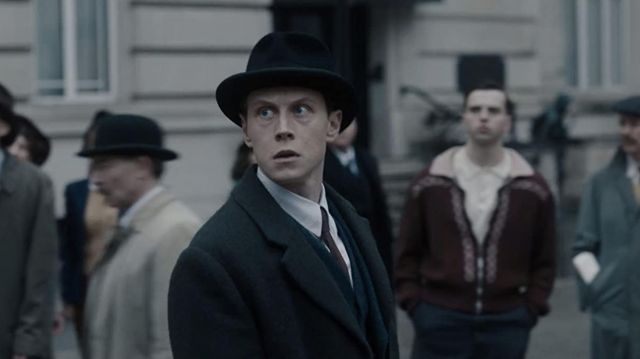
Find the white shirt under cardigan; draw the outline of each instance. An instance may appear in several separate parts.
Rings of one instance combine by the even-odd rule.
[[[473,233],[479,244],[483,243],[489,228],[491,217],[497,202],[497,193],[500,188],[505,182],[511,170],[511,156],[507,153],[508,149],[505,149],[502,159],[499,163],[493,166],[481,167],[472,162],[467,153],[467,149],[464,146],[453,155],[453,167],[456,180],[465,193],[465,199],[464,204],[466,213],[471,225]]]
[[[329,251],[329,249],[320,239],[322,227],[322,222],[321,207],[327,211],[328,216],[330,233],[348,269],[351,283],[353,284],[351,263],[345,246],[343,240],[339,237],[336,223],[329,211],[324,186],[321,189],[320,201],[317,203],[294,193],[284,188],[273,181],[258,167],[257,173],[257,177],[281,208],[289,215],[301,225],[315,235],[325,248]]]

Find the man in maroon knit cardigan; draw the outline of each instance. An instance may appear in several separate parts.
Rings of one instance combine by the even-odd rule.
[[[555,262],[555,218],[553,197],[544,179],[516,152],[503,146],[503,138],[511,126],[511,103],[506,93],[497,85],[484,85],[469,91],[465,97],[463,123],[469,138],[465,145],[445,151],[414,179],[411,185],[401,223],[395,258],[395,281],[398,301],[414,322],[416,332],[412,358],[524,358],[530,331],[539,316],[550,311],[547,301],[553,287]]]

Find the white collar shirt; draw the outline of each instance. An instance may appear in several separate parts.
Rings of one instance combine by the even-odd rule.
[[[328,216],[330,233],[348,269],[351,283],[352,281],[352,272],[351,263],[343,240],[339,237],[335,221],[329,211],[324,186],[322,186],[319,204],[292,192],[284,188],[272,180],[258,167],[257,176],[259,180],[282,209],[295,220],[314,235],[319,238],[322,230],[322,217],[320,207],[324,208],[327,212]],[[326,244],[324,247],[329,250]]]
[[[359,169],[357,165],[356,158],[355,150],[353,146],[349,146],[346,150],[340,150],[331,146],[330,149],[335,156],[336,156],[343,167],[347,168],[355,175],[359,174]]]
[[[126,228],[130,226],[133,219],[137,212],[147,203],[161,192],[163,191],[163,186],[158,185],[153,188],[147,192],[140,198],[130,207],[125,211],[118,221],[119,225]]]
[[[505,182],[508,177],[511,170],[511,158],[506,148],[502,159],[499,163],[493,166],[483,167],[479,166],[472,162],[467,153],[467,148],[462,148],[453,155],[453,165],[456,181],[465,193],[464,203],[465,211],[471,225],[473,233],[478,243],[482,244],[484,241],[490,226],[490,220],[497,203],[497,197],[498,191]]]

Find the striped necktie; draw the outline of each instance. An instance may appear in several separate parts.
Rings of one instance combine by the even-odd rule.
[[[321,230],[321,234],[320,238],[325,245],[329,248],[331,254],[342,271],[349,277],[348,269],[346,264],[335,243],[335,242],[330,233],[329,227],[328,216],[326,210],[322,207],[320,207],[321,211],[322,221]]]

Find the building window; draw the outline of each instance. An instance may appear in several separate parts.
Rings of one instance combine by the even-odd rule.
[[[622,84],[625,62],[625,49],[626,29],[629,24],[626,17],[628,5],[628,0],[567,0],[567,35],[568,53],[566,67],[567,82],[571,85],[582,88],[610,87]]]
[[[40,96],[61,97],[67,99],[77,99],[109,95],[112,88],[112,54],[110,21],[112,11],[109,0],[37,0],[37,26],[38,80],[37,91]]]

